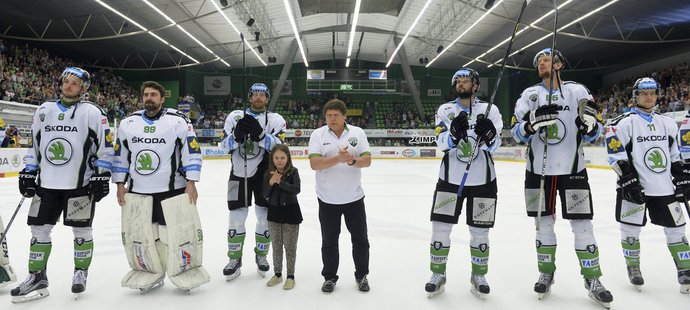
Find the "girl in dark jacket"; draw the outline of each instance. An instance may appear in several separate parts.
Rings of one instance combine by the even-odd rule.
[[[268,281],[267,286],[274,286],[282,283],[282,254],[284,245],[287,264],[287,279],[282,289],[290,290],[295,286],[294,273],[299,226],[303,219],[297,197],[300,190],[300,180],[298,170],[293,166],[289,149],[286,144],[279,144],[272,149],[269,160],[269,167],[264,178],[263,195],[267,200],[269,205],[267,218],[269,229],[273,242],[274,276]]]

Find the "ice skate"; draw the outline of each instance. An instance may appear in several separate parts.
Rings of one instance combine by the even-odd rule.
[[[678,273],[678,281],[680,285],[680,293],[685,294],[690,294],[690,270],[679,270]]]
[[[72,285],[71,290],[74,295],[74,298],[76,301],[85,290],[87,281],[88,269],[75,269],[72,281]]]
[[[642,276],[641,271],[639,266],[627,266],[627,270],[629,279],[631,283],[632,284],[633,284],[638,291],[641,291],[641,287],[644,283],[644,280]]]
[[[242,263],[241,258],[239,259],[230,259],[229,263],[224,267],[223,272],[224,276],[226,277],[226,281],[229,282],[233,280],[241,275],[241,269]]]
[[[27,279],[16,288],[11,291],[12,301],[14,303],[18,303],[30,301],[50,296],[47,288],[49,284],[46,272],[46,269],[39,272],[32,272],[28,275]]]
[[[600,305],[607,309],[610,309],[610,303],[613,299],[612,295],[601,283],[597,277],[593,279],[585,279],[585,287],[588,291],[588,296]]]
[[[164,281],[165,275],[164,273],[159,279],[147,286],[139,288],[140,294],[144,295],[164,285]]]
[[[445,289],[446,277],[444,274],[438,273],[433,273],[428,283],[426,283],[425,288],[426,292],[428,292],[428,298],[432,298],[444,292]]]
[[[266,256],[262,256],[258,255],[255,257],[255,261],[257,266],[257,270],[258,274],[262,277],[265,277],[266,273],[270,270],[270,266],[267,260]]]
[[[550,292],[550,287],[555,283],[554,274],[552,273],[541,273],[539,278],[537,282],[536,282],[534,286],[534,290],[538,295],[538,299],[541,300],[547,296]]]
[[[486,295],[490,293],[490,288],[488,283],[484,275],[472,274],[471,279],[471,287],[470,289],[471,293],[483,301],[486,299]]]

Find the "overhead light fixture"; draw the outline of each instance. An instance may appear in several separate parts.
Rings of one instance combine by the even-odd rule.
[[[247,21],[246,25],[250,27],[254,24],[255,20],[252,18],[251,18]]]
[[[419,58],[419,62],[420,64],[424,64],[424,58]]]
[[[360,7],[361,5],[361,0],[356,0],[353,18],[352,21],[352,25],[350,34],[349,39],[347,56],[346,67],[349,67],[351,53],[354,39],[355,31],[358,20]]]
[[[261,32],[256,31],[258,32],[254,32],[255,36],[255,41],[259,41],[260,33]]]
[[[276,57],[272,56],[270,56],[267,58],[269,63],[275,63],[277,61]]]
[[[439,47],[438,45],[437,52],[437,53],[441,53],[442,52],[444,47],[441,45]]]
[[[595,9],[565,25],[557,29],[557,32],[560,32],[573,25],[589,17],[599,11],[619,1],[620,0],[611,0],[611,1]],[[540,42],[544,40],[553,35],[550,31],[548,34],[515,51],[507,57],[511,57]],[[504,59],[502,58],[487,67],[490,67],[498,63]]]
[[[386,67],[388,67],[392,62],[397,53],[412,30],[416,25],[420,18],[428,7],[431,2],[431,0],[427,0],[427,1],[422,9],[415,19],[412,24],[403,37],[387,62]]]
[[[241,33],[228,17],[221,9],[215,1],[211,1],[211,2],[214,6],[215,7],[217,12],[222,16],[233,29],[236,32],[238,36],[241,36]],[[259,55],[256,51],[249,43],[246,39],[247,38],[242,39],[246,46],[248,46],[258,60],[265,66],[267,66],[267,64]]]
[[[259,54],[263,54],[263,49],[261,45],[260,44],[257,48],[257,49],[259,53]]]
[[[228,1],[226,0],[220,0],[220,3],[223,7],[227,7],[228,5]]]
[[[305,67],[308,67],[308,63],[304,48],[300,38],[298,29],[297,28],[295,20],[292,13],[291,6],[290,2],[287,0],[283,0],[284,6],[287,14],[289,18],[290,23],[301,54]]]
[[[470,26],[467,28],[440,53],[427,64],[426,67],[428,67],[440,57],[447,51],[460,39],[467,33],[471,30],[488,15],[500,5],[504,0],[500,0],[495,4]]]

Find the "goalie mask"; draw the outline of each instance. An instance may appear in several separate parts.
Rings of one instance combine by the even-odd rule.
[[[550,48],[545,48],[536,54],[533,60],[533,64],[534,68],[538,68],[538,62],[540,57],[545,56],[550,56],[553,54],[552,62],[555,63],[559,62],[564,63],[565,59],[563,55],[560,51],[556,50],[552,53],[552,49]]]
[[[265,84],[261,83],[256,83],[251,86],[248,95],[250,99],[254,93],[257,92],[261,92],[265,93],[266,97],[269,98],[270,98],[270,92],[268,88]]]
[[[82,81],[81,87],[84,89],[88,90],[90,86],[90,74],[85,70],[81,68],[77,67],[68,67],[61,73],[60,77],[60,81],[63,81],[65,77],[70,76],[74,76],[78,78]]]

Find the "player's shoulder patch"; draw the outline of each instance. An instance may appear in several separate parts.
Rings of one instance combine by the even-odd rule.
[[[201,149],[199,144],[195,136],[188,136],[187,139],[188,150],[190,154],[199,154],[201,153]]]

